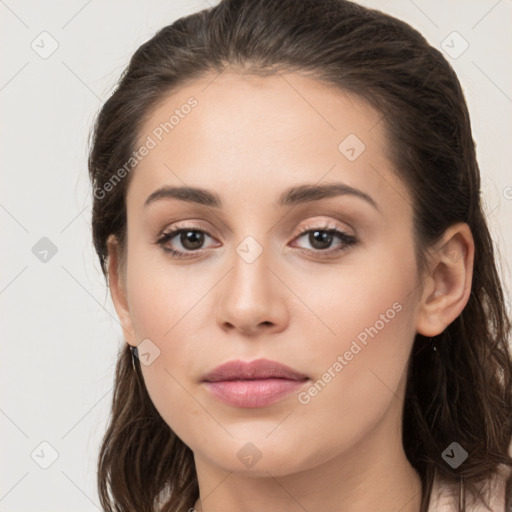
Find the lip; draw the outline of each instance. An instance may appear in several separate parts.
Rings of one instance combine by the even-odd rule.
[[[210,382],[214,382],[236,380],[251,380],[262,379],[279,378],[298,381],[305,380],[308,376],[280,363],[266,359],[259,359],[247,362],[241,360],[229,361],[219,366],[204,376],[202,381]]]
[[[280,363],[265,359],[260,359],[249,362],[245,362],[240,360],[227,362],[219,366],[203,377],[203,382],[212,395],[227,404],[237,407],[251,408],[268,406],[284,398],[300,388],[309,380],[308,376]]]

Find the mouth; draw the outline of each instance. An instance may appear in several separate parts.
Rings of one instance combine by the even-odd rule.
[[[264,359],[260,359],[250,362],[245,362],[240,360],[227,362],[205,375],[202,381],[210,393],[216,398],[227,404],[235,407],[252,408],[268,406],[281,400],[303,387],[305,383],[310,380],[308,376],[280,363]]]

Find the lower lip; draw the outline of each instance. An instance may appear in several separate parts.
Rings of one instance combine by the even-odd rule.
[[[264,407],[272,404],[280,400],[301,388],[306,381],[304,380],[300,381],[280,378],[268,378],[270,379],[250,380],[237,380],[213,382],[205,382],[206,386],[214,396],[229,405],[237,407],[250,408]]]

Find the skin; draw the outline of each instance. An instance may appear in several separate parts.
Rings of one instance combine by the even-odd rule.
[[[211,512],[248,511],[419,511],[421,479],[406,459],[401,441],[401,421],[407,362],[416,332],[429,336],[439,334],[461,313],[470,295],[474,244],[467,224],[453,225],[430,253],[428,272],[420,277],[414,258],[411,196],[386,157],[386,140],[381,115],[359,99],[297,73],[262,77],[242,75],[233,71],[207,76],[182,86],[154,110],[138,136],[141,142],[192,95],[199,104],[138,164],[127,192],[127,266],[121,264],[119,247],[114,237],[109,238],[109,273],[112,297],[128,343],[134,346],[149,338],[161,353],[149,366],[141,365],[146,387],[162,418],[193,451],[201,491],[195,509]],[[311,377],[302,391],[323,376],[365,328],[372,326],[397,302],[403,308],[305,405],[293,394],[275,404],[257,409],[236,408],[218,401],[200,381],[204,374],[227,361],[266,358],[281,362]],[[356,196],[342,195],[277,209],[272,205],[283,190],[294,185],[343,182],[373,197],[378,209]],[[144,207],[145,198],[163,185],[204,187],[219,194],[224,207],[218,209],[166,198]],[[208,235],[195,253],[176,236],[166,246],[194,254],[190,259],[176,259],[153,242],[161,232],[178,222],[180,227],[204,230]],[[300,233],[313,228],[323,229],[326,223],[357,238],[360,242],[326,258],[313,254],[323,247]],[[337,148],[348,134],[356,134],[367,148],[352,162]],[[264,251],[250,264],[235,250],[248,235],[254,238]],[[243,464],[236,454],[250,441],[262,456],[251,468]],[[335,236],[327,250],[343,247],[343,242]]]

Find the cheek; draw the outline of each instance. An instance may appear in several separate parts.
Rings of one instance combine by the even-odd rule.
[[[155,343],[161,344],[172,338],[174,332],[182,327],[186,322],[187,315],[192,312],[208,289],[207,283],[194,277],[193,266],[178,266],[167,260],[165,255],[160,254],[158,250],[134,248],[130,254],[127,271],[129,306],[133,326],[139,341],[145,338],[154,339]]]
[[[211,310],[203,310],[208,302],[204,299],[213,285],[207,279],[194,277],[193,267],[177,266],[172,267],[165,259],[140,250],[134,249],[129,255],[127,272],[130,315],[137,341],[148,348],[150,364],[144,364],[141,353],[141,368],[146,387],[153,403],[166,422],[180,433],[185,432],[192,422],[201,415],[201,409],[189,393],[191,375],[197,375],[198,355],[200,348],[195,341],[198,337],[197,328],[197,316],[210,318],[211,329]],[[204,340],[205,336],[198,336]]]
[[[397,287],[395,282],[394,288],[365,288],[364,293],[354,293],[346,297],[352,303],[348,309],[333,306],[323,311],[330,314],[331,325],[337,336],[325,335],[308,354],[309,365],[316,370],[313,381],[298,398],[300,405],[291,417],[287,432],[300,431],[316,431],[321,424],[322,439],[316,439],[310,448],[311,456],[326,458],[334,452],[344,452],[374,430],[390,410],[395,414],[400,414],[401,403],[400,388],[404,378],[412,342],[414,338],[414,309],[409,302],[407,286]]]
[[[323,276],[315,276],[315,290],[308,296],[308,305],[322,322],[312,319],[317,332],[315,337],[313,327],[304,325],[305,337],[311,340],[316,338],[313,351],[309,350],[308,360],[311,367],[315,369],[316,385],[312,386],[303,397],[303,403],[308,402],[315,411],[330,410],[343,424],[361,428],[367,420],[376,421],[397,392],[405,372],[415,333],[415,287],[416,279],[413,253],[405,254],[402,250],[389,246],[365,261]]]
[[[168,269],[138,264],[137,258],[132,258],[132,267],[128,269],[131,288],[129,290],[131,318],[135,334],[139,343],[145,343],[150,354],[150,363],[146,365],[140,352],[142,373],[145,385],[152,402],[163,419],[185,443],[193,443],[195,436],[189,437],[194,430],[194,425],[204,424],[204,412],[190,394],[190,375],[194,373],[194,361],[197,366],[197,355],[190,340],[189,332],[194,326],[193,315],[196,310],[191,308],[198,302],[202,294],[202,290],[190,286],[191,280],[183,277],[175,270],[171,273]]]
[[[315,353],[320,361],[327,361],[333,357],[351,350],[347,355],[347,359],[370,362],[374,360],[390,360],[407,357],[410,346],[409,341],[414,334],[414,307],[416,280],[414,256],[412,250],[406,253],[398,247],[388,244],[351,260],[346,263],[315,274],[297,279],[294,291],[307,305],[307,309],[302,307],[302,314],[296,309],[293,321],[303,325],[312,336],[314,328],[317,332],[316,338],[322,338],[321,342],[315,344]]]

